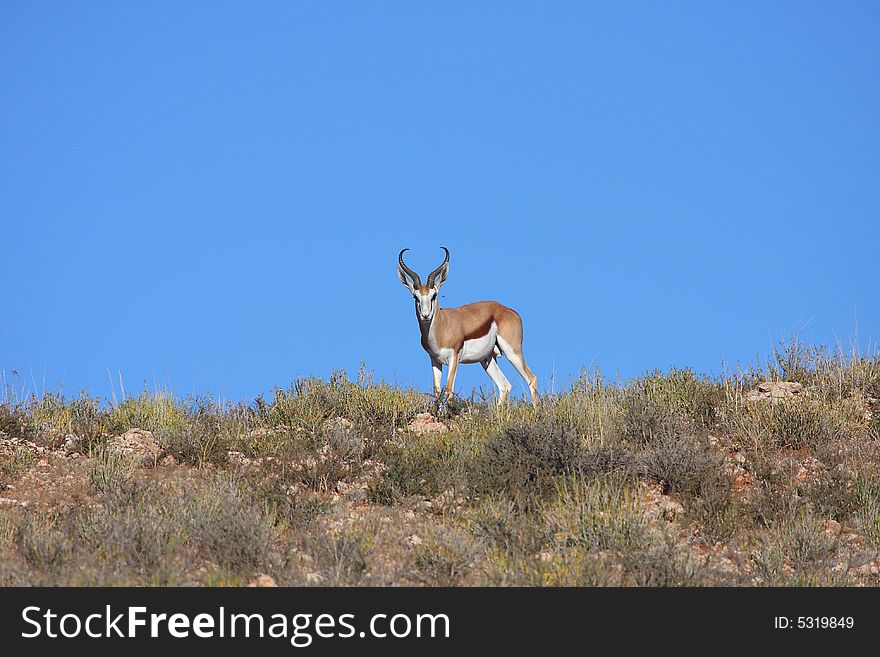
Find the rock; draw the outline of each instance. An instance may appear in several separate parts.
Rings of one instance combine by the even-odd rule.
[[[137,428],[133,428],[128,430],[125,434],[113,438],[108,441],[108,447],[112,449],[116,449],[133,456],[137,458],[142,466],[154,466],[157,462],[161,449],[150,431]]]
[[[277,587],[278,585],[274,579],[270,576],[266,574],[260,574],[246,586],[251,587]]]
[[[880,558],[879,558],[852,569],[856,574],[863,577],[875,576],[880,574]]]
[[[6,434],[0,433],[0,447],[14,450],[17,448],[23,448],[35,454],[42,454],[48,451],[46,447],[40,446],[26,439],[18,437],[10,437]]]
[[[790,382],[786,381],[774,382],[767,381],[759,384],[756,390],[750,391],[745,395],[745,400],[752,401],[774,400],[794,397],[803,394],[803,384],[796,382]]]
[[[419,413],[408,426],[409,430],[413,433],[420,436],[425,435],[448,432],[449,428],[443,423],[429,413]]]
[[[663,493],[662,485],[656,482],[642,484],[641,504],[645,513],[649,518],[656,519],[662,519],[666,521],[673,521],[682,516],[684,511],[684,506],[671,496]]]
[[[412,534],[406,539],[408,544],[414,546],[418,546],[422,545],[423,541],[417,534]]]
[[[798,463],[799,466],[794,474],[796,479],[799,483],[811,483],[816,481],[824,467],[822,463],[813,457],[809,457]]]
[[[731,472],[732,482],[732,492],[734,496],[743,499],[749,498],[758,492],[757,483],[753,475],[741,466],[735,466]]]

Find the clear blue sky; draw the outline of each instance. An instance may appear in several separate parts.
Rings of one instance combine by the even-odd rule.
[[[453,254],[443,305],[493,298],[516,308],[525,320],[525,356],[546,390],[555,367],[558,388],[585,366],[628,377],[653,368],[690,365],[708,373],[767,354],[778,337],[802,329],[807,340],[848,342],[857,322],[863,343],[880,334],[877,285],[880,263],[880,2],[14,2],[0,3],[0,220],[4,285],[0,306],[0,369],[49,388],[109,394],[108,370],[122,373],[128,389],[168,387],[242,400],[303,375],[366,364],[381,378],[430,390],[431,376],[410,299],[394,273],[398,249],[411,247],[410,262],[423,275],[440,262],[442,244]],[[460,370],[460,388],[492,384],[476,364]],[[509,363],[501,362],[518,392],[524,388]]]

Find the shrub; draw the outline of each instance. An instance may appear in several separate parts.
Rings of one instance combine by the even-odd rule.
[[[18,551],[32,567],[42,571],[57,572],[64,566],[73,551],[73,546],[62,518],[58,513],[28,510],[19,523],[16,539]]]
[[[91,516],[84,536],[93,548],[104,554],[110,563],[121,561],[138,576],[157,583],[166,583],[170,576],[165,574],[174,570],[174,557],[184,546],[186,531],[176,517],[174,506],[164,504],[155,498],[145,484],[134,481],[128,481],[108,491],[104,507]]]
[[[38,438],[45,443],[55,443],[65,434],[71,432],[71,413],[61,394],[54,392],[48,392],[40,397],[32,397],[27,404],[27,416],[28,422],[24,432],[30,436]]]
[[[431,530],[416,549],[414,560],[418,578],[422,584],[433,586],[453,586],[462,584],[474,568],[479,559],[477,546],[469,535],[455,528],[440,526]]]
[[[690,424],[704,429],[712,425],[715,419],[715,408],[721,401],[721,388],[707,379],[698,377],[689,369],[679,370],[673,369],[667,374],[656,372],[638,379],[624,390],[620,404],[619,429],[623,439],[636,444],[649,444],[656,436],[668,433],[670,425]]]
[[[259,499],[266,504],[268,514],[275,519],[276,524],[283,522],[286,526],[297,531],[304,530],[310,527],[315,519],[328,510],[330,506],[328,502],[315,495],[291,490],[290,486],[284,484],[275,478],[259,492]]]
[[[29,425],[29,419],[26,410],[22,404],[15,402],[5,401],[0,404],[0,432],[12,436],[26,436]]]
[[[859,508],[858,483],[854,479],[835,468],[823,473],[804,490],[805,498],[811,503],[813,510],[822,517],[830,518],[840,522],[847,522]]]
[[[678,550],[673,540],[667,537],[666,540],[655,542],[644,549],[622,553],[620,561],[624,572],[623,583],[636,586],[669,587],[694,586],[705,583],[704,578],[709,577],[709,573],[702,573],[701,565],[682,551]]]
[[[728,491],[730,487],[729,478],[723,475],[725,465],[723,456],[710,448],[706,441],[684,431],[679,432],[670,427],[666,427],[663,432],[655,436],[654,441],[648,446],[637,453],[634,460],[634,470],[643,476],[660,483],[663,487],[664,493],[673,493],[692,498],[701,496],[709,487],[725,483]]]
[[[291,485],[301,485],[311,490],[328,493],[335,491],[339,482],[351,477],[359,468],[360,463],[355,463],[338,454],[331,452],[329,453],[316,453],[309,455],[302,455],[291,462],[283,463],[281,474],[281,479]]]
[[[528,506],[535,498],[554,492],[557,478],[585,473],[585,451],[578,436],[570,428],[551,420],[540,420],[533,422],[520,422],[512,424],[491,436],[478,456],[470,474],[470,489],[477,493],[503,492],[519,504]]]
[[[554,397],[547,396],[548,406],[556,420],[571,427],[588,440],[588,444],[593,443],[604,444],[612,437],[618,412],[618,404],[619,390],[605,380],[599,370],[593,372],[583,371],[571,385],[569,390],[564,394]]]
[[[797,334],[788,338],[782,339],[774,350],[772,361],[768,364],[767,375],[770,379],[799,382],[805,385],[809,385],[817,372],[821,363],[826,362],[826,351],[824,347],[804,344]]]
[[[400,444],[387,442],[378,454],[379,460],[385,463],[387,468],[382,478],[371,487],[369,495],[371,500],[384,504],[390,504],[413,496],[434,497],[451,486],[455,486],[460,477],[460,468],[459,455],[449,434],[435,434],[420,437],[417,441]]]
[[[467,526],[472,536],[491,549],[506,553],[515,553],[519,555],[525,555],[540,551],[550,537],[545,527],[541,513],[530,510],[524,510],[504,495],[486,496],[467,518]]]
[[[857,484],[855,496],[857,507],[856,512],[862,534],[870,545],[876,548],[880,548],[880,481],[876,478],[861,479]]]
[[[106,493],[126,484],[131,478],[138,465],[137,460],[131,455],[121,450],[107,447],[99,447],[96,451],[90,467],[89,474],[90,481],[99,492]]]
[[[320,532],[309,536],[305,545],[326,585],[335,586],[355,585],[360,583],[368,569],[368,556],[371,540],[370,535],[361,529],[345,526],[338,533]]]
[[[191,539],[202,555],[215,561],[222,566],[236,570],[249,571],[267,560],[275,535],[274,524],[271,518],[265,516],[259,509],[249,505],[243,500],[235,483],[218,477],[208,488],[207,494],[189,498],[186,510],[186,519]]]
[[[642,549],[650,543],[648,520],[639,506],[636,493],[618,478],[601,478],[590,482],[575,476],[558,481],[556,498],[543,509],[549,534],[555,537],[557,547],[579,546],[591,551],[611,550],[625,552]]]
[[[112,404],[108,413],[108,426],[112,433],[122,433],[132,428],[140,428],[148,430],[154,433],[172,433],[182,429],[190,422],[185,404],[175,399],[173,395],[165,391],[158,391],[154,392],[144,391],[135,396],[128,396],[120,402]]]
[[[179,462],[201,467],[207,464],[223,464],[227,462],[230,445],[228,436],[223,434],[221,418],[212,406],[200,406],[194,411],[194,415],[179,427],[160,426],[157,430],[156,437],[165,450]]]
[[[271,427],[301,428],[311,433],[319,433],[324,422],[330,418],[343,417],[353,421],[357,427],[392,427],[405,425],[421,412],[427,412],[430,408],[430,402],[426,396],[414,389],[399,389],[384,383],[374,383],[370,372],[361,367],[356,381],[350,381],[344,371],[334,371],[328,381],[314,378],[298,379],[287,389],[275,388],[273,402],[265,406],[265,419]]]
[[[35,454],[29,450],[24,448],[16,448],[10,453],[0,453],[0,490],[9,485],[14,479],[31,465],[36,459]]]

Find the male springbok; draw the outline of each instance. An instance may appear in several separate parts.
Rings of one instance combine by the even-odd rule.
[[[399,255],[398,277],[413,295],[421,333],[421,344],[430,357],[434,376],[434,393],[441,402],[442,364],[449,367],[444,399],[452,398],[458,364],[480,363],[499,389],[498,405],[505,402],[512,388],[495,359],[504,354],[529,386],[533,406],[538,407],[537,379],[525,362],[522,350],[523,331],[521,318],[517,312],[495,301],[482,301],[445,309],[439,308],[438,292],[448,276],[449,250],[441,246],[445,252],[445,261],[427,277],[427,284],[422,284],[419,276],[404,263],[403,255],[408,249],[403,249]]]

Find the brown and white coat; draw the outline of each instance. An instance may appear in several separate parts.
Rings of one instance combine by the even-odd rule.
[[[428,276],[427,283],[423,285],[418,275],[405,264],[403,255],[407,249],[402,250],[399,255],[398,277],[413,295],[421,333],[421,344],[430,357],[434,375],[434,392],[439,400],[441,393],[442,365],[449,367],[445,396],[452,397],[458,365],[479,362],[499,388],[499,404],[506,400],[512,387],[498,365],[497,358],[504,354],[529,386],[533,406],[538,406],[537,379],[525,362],[522,350],[523,331],[521,318],[517,312],[495,301],[482,301],[446,309],[439,308],[439,289],[448,277],[449,251],[443,246],[446,255],[444,262]]]

